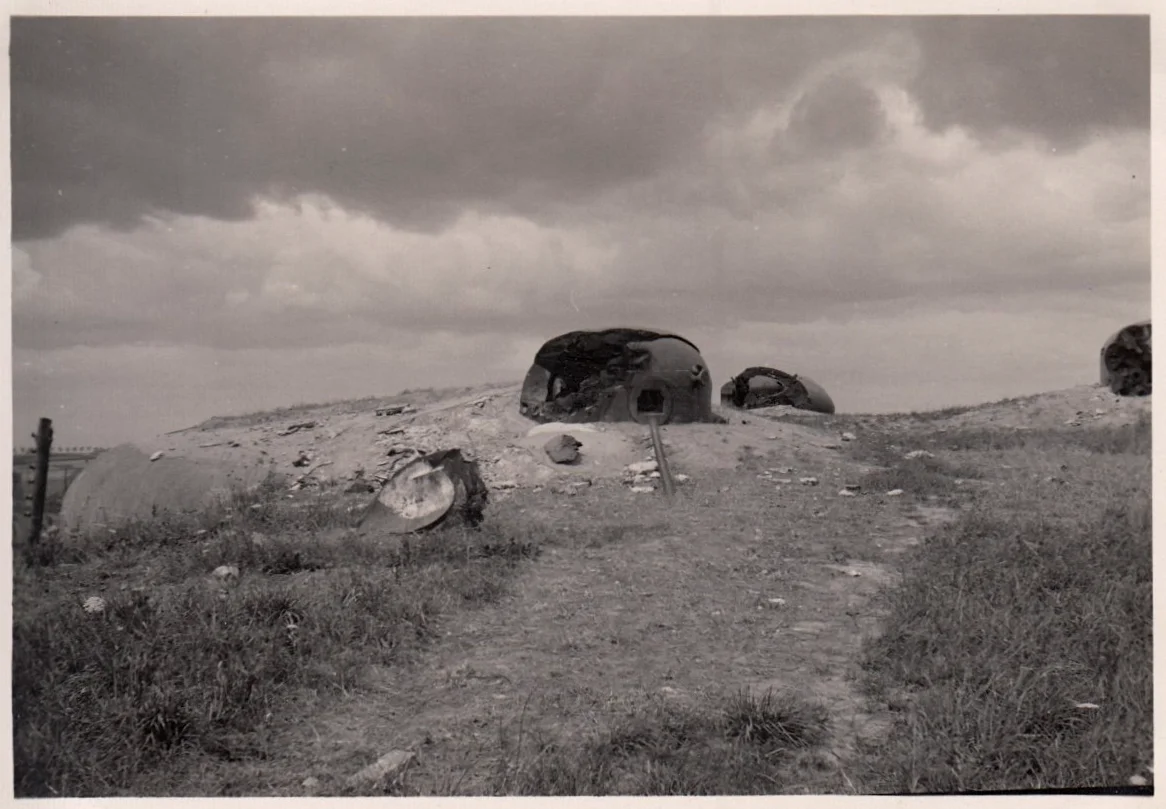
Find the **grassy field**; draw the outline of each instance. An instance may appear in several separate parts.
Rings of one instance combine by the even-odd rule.
[[[740,471],[684,485],[674,503],[599,485],[571,498],[544,490],[495,499],[481,531],[443,530],[391,544],[351,536],[350,499],[325,494],[297,502],[267,490],[193,523],[157,521],[86,544],[50,542],[15,559],[13,689],[17,796],[399,794],[712,794],[917,792],[1128,785],[1132,776],[1152,785],[1150,422],[1129,425],[1021,431],[916,428],[908,434],[867,420],[833,471],[773,451],[743,457]],[[354,786],[346,777],[394,747],[417,753],[417,765],[386,781]],[[768,468],[782,467],[822,477],[822,486],[776,485]],[[223,564],[240,573],[221,582],[209,574]],[[860,495],[838,497],[840,483],[853,481]],[[100,611],[82,608],[93,594],[105,599]]]

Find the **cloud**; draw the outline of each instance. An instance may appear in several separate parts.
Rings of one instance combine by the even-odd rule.
[[[1070,149],[1103,130],[1148,128],[1149,90],[1148,22],[1143,18],[668,18],[575,18],[175,19],[15,18],[12,27],[12,132],[15,240],[44,238],[80,222],[132,229],[143,217],[165,212],[230,220],[249,219],[257,199],[319,194],[402,229],[438,231],[470,209],[546,221],[563,208],[586,205],[602,194],[682,168],[698,156],[707,127],[749,117],[819,71],[850,61],[895,63],[933,132],[960,124],[985,137],[1004,129],[1037,134]],[[803,145],[862,144],[879,133],[878,109],[866,88],[852,77],[827,80],[795,104],[793,133]]]
[[[735,320],[851,319],[881,300],[935,307],[988,291],[1005,296],[1040,290],[1085,290],[1149,278],[1149,140],[1146,132],[1115,133],[1063,152],[1037,136],[990,148],[957,126],[936,134],[923,123],[924,114],[890,73],[858,79],[824,75],[811,87],[799,86],[750,117],[709,126],[690,163],[651,178],[611,188],[584,205],[562,202],[551,220],[467,210],[443,229],[427,232],[399,228],[316,195],[257,203],[255,220],[240,223],[188,216],[155,217],[131,233],[81,225],[56,238],[20,244],[21,306],[13,313],[17,346],[40,347],[166,339],[220,347],[309,346],[374,339],[393,326],[539,335],[568,323],[614,322],[721,328]],[[863,120],[878,121],[877,138],[832,145],[794,160],[781,157],[786,144],[808,125],[795,111],[815,95],[834,105],[840,94],[872,103]]]

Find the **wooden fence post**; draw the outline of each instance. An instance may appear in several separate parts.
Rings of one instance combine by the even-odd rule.
[[[50,454],[53,435],[51,418],[40,418],[38,432],[33,436],[36,441],[37,459],[34,489],[32,521],[29,539],[30,545],[35,545],[39,539],[43,525],[44,512],[49,471]]]

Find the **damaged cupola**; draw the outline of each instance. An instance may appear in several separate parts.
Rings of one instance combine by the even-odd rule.
[[[551,339],[539,349],[524,382],[520,400],[520,413],[538,422],[645,422],[654,415],[660,424],[717,421],[712,411],[711,376],[697,346],[677,335],[640,329],[614,328],[600,331],[574,331]]]
[[[1147,320],[1126,326],[1104,342],[1101,352],[1100,382],[1118,395],[1142,396],[1151,394],[1151,322]]]
[[[721,405],[745,409],[752,409],[782,405],[829,414],[835,413],[834,403],[824,389],[808,377],[787,373],[770,367],[749,367],[721,387]]]

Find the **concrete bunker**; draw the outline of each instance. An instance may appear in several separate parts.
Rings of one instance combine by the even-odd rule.
[[[1126,396],[1142,396],[1151,394],[1151,321],[1146,320],[1125,327],[1106,340],[1101,350],[1100,382],[1116,394]]]
[[[652,415],[661,423],[717,422],[712,410],[712,378],[697,346],[678,335],[641,329],[614,328],[600,331],[572,331],[549,340],[539,349],[524,382],[520,398],[520,413],[537,422],[647,422]]]
[[[747,368],[721,387],[721,401],[723,405],[743,409],[752,409],[782,405],[829,414],[835,413],[835,406],[831,398],[822,387],[807,377],[789,373],[769,367],[758,366]]]

